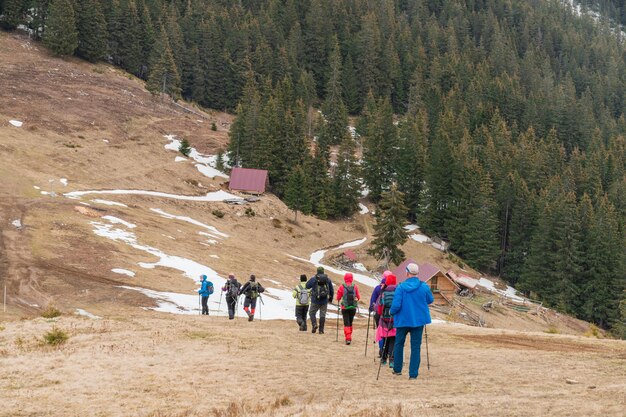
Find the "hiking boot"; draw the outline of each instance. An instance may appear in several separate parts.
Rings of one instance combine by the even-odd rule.
[[[304,323],[302,329],[302,331],[307,331],[307,327],[306,323]]]
[[[319,334],[324,334],[324,332],[323,328],[320,327],[319,332]]]
[[[312,333],[316,333],[317,329],[317,326],[313,325],[312,328]]]
[[[253,315],[249,315],[248,321],[251,322],[253,321],[254,317]]]
[[[391,361],[389,363],[389,368],[393,368],[394,367],[394,363],[395,362]]]
[[[383,365],[387,364],[387,361],[385,360],[381,360],[381,364]]]
[[[392,374],[397,376],[401,376],[402,374],[401,370],[400,372],[397,372],[393,371]]]
[[[415,380],[418,378],[416,377],[409,377],[409,380]]]
[[[345,343],[346,345],[350,345],[351,344],[351,340],[346,340]]]

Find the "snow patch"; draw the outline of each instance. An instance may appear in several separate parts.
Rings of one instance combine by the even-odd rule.
[[[175,162],[182,162],[187,160],[187,158],[178,156],[176,157],[175,158]]]
[[[19,127],[18,128],[22,127],[23,123],[23,122],[16,120],[9,120],[9,123],[15,127]]]
[[[478,280],[478,285],[486,289],[491,292],[494,292],[505,297],[518,301],[525,301],[524,298],[517,295],[517,291],[512,286],[507,286],[506,290],[501,290],[495,287],[494,282],[486,278],[482,277]]]
[[[417,225],[413,224],[411,224],[404,226],[404,228],[405,230],[410,232],[418,229],[419,227]]]
[[[68,180],[65,178],[60,178],[59,182],[60,180],[60,182],[63,186],[67,186],[68,184]]]
[[[153,196],[187,201],[210,202],[219,202],[230,199],[243,200],[243,199],[239,197],[221,190],[214,192],[210,192],[203,196],[191,196],[170,194],[153,191],[139,190],[89,190],[85,191],[77,191],[66,193],[63,195],[72,199],[77,199],[85,195],[93,194],[102,195],[136,195]]]
[[[206,229],[212,233],[207,235],[218,238],[229,237],[229,235],[221,232],[216,228],[212,226],[207,225],[189,217],[183,216],[179,216],[164,212],[163,210],[154,208],[149,209],[165,218],[171,219],[175,219],[187,222]]]
[[[412,240],[414,240],[419,243],[426,243],[430,242],[430,238],[427,236],[420,234],[413,234],[409,236]]]
[[[38,190],[42,189],[38,186],[33,186],[34,189]]]
[[[135,272],[128,270],[120,268],[112,268],[111,271],[118,274],[126,275],[132,277],[136,276]]]
[[[365,214],[369,213],[369,209],[364,205],[365,204],[359,203],[359,207],[360,209],[359,213],[361,214]]]
[[[125,226],[130,229],[134,228],[137,226],[134,224],[130,223],[126,221],[113,216],[107,215],[108,216],[103,216],[102,218],[114,224],[121,224]]]
[[[95,315],[85,310],[77,308],[75,311],[78,315],[87,317],[93,319],[101,319],[101,317]]]
[[[329,250],[345,249],[346,248],[358,246],[364,243],[367,239],[366,236],[365,238],[345,243],[329,249],[324,249],[313,252],[308,260],[290,255],[287,255],[293,259],[294,259],[310,263],[317,267],[321,266],[326,270],[342,276],[348,272],[352,273],[354,280],[367,286],[374,287],[379,284],[379,281],[366,275],[343,270],[327,265],[321,263],[321,261]]]
[[[92,202],[105,205],[112,206],[128,207],[128,206],[122,203],[117,202],[108,200],[99,199],[95,199],[90,201],[92,201]]]
[[[215,168],[217,161],[217,156],[211,155],[205,155],[198,152],[195,148],[191,148],[189,155],[190,158],[197,162],[196,167],[201,173],[209,178],[222,177],[228,179],[229,176]],[[171,142],[163,146],[169,150],[173,150],[178,152],[180,147],[181,143],[174,135],[165,135],[164,137]],[[174,160],[177,162],[180,160]]]
[[[369,272],[367,268],[361,263],[354,263],[352,266],[353,268],[362,272]]]
[[[22,228],[22,224],[20,219],[17,219],[13,221],[12,220],[11,224],[18,229],[20,229]]]

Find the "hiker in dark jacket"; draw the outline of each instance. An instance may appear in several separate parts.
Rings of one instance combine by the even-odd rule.
[[[202,311],[202,315],[209,315],[208,306],[208,299],[211,294],[213,294],[214,290],[213,283],[207,280],[207,275],[201,275],[201,288],[197,291],[201,297]]]
[[[316,333],[318,327],[316,319],[317,312],[320,311],[319,328],[319,333],[323,335],[326,314],[327,310],[327,304],[333,300],[334,292],[332,282],[324,272],[324,267],[318,267],[316,275],[309,279],[306,285],[306,289],[311,289],[311,302],[309,314],[311,321],[312,329],[312,333]]]
[[[337,300],[341,305],[341,312],[343,317],[345,341],[346,345],[350,345],[352,340],[352,325],[357,309],[358,302],[360,299],[360,294],[357,286],[353,284],[353,274],[348,272],[344,276],[344,284],[339,287],[337,293]]]
[[[409,380],[418,378],[422,337],[424,326],[432,322],[428,305],[434,301],[434,297],[428,286],[417,277],[419,270],[418,264],[410,263],[406,269],[406,280],[397,286],[390,311],[393,316],[396,333],[396,338],[394,350],[394,362],[393,375],[402,375],[404,345],[407,333],[411,333],[411,351],[409,367]]]
[[[292,295],[296,300],[295,314],[297,323],[298,323],[300,331],[307,331],[307,313],[309,308],[310,300],[310,295],[311,291],[306,288],[306,283],[308,279],[306,275],[302,274],[300,277],[300,283],[295,287]]]
[[[226,302],[228,307],[228,311],[229,319],[233,320],[236,312],[238,296],[241,285],[236,279],[233,273],[230,273],[225,285],[222,287],[222,291],[226,292]]]
[[[245,294],[244,305],[244,310],[248,316],[248,321],[253,321],[256,307],[257,298],[261,296],[259,295],[266,290],[264,288],[260,283],[256,282],[256,278],[255,275],[251,275],[249,281],[240,289],[239,295]]]

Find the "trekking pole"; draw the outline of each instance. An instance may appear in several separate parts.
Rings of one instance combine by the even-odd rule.
[[[426,343],[427,361],[427,369],[430,370],[429,353],[428,344],[428,340],[427,327],[426,325],[424,326]]]
[[[337,310],[336,328],[336,342],[338,342],[338,337],[339,319],[339,315],[341,310],[340,309],[339,300],[337,305],[338,311]]]
[[[220,297],[218,307],[218,317],[221,309],[221,304],[223,293],[223,291],[220,291]]]
[[[370,326],[371,311],[368,311],[368,318],[366,336],[365,354],[365,358],[367,355],[368,341]]]
[[[262,321],[262,305],[264,305],[264,302],[261,295],[259,293],[259,298],[261,302],[261,304],[259,306],[259,321]]]
[[[201,303],[201,297],[203,296],[199,295],[199,314],[200,316],[202,312]]]
[[[380,372],[382,365],[383,359],[387,345],[388,338],[387,336],[384,340],[383,349],[379,362],[379,366],[376,379],[378,382],[379,378]]]

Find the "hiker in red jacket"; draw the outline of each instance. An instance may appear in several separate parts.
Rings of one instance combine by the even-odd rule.
[[[343,318],[345,341],[346,345],[350,345],[352,340],[352,325],[356,312],[358,302],[360,299],[360,294],[357,286],[353,284],[353,274],[348,272],[344,276],[344,284],[337,290],[337,301],[341,303],[341,309]]]

